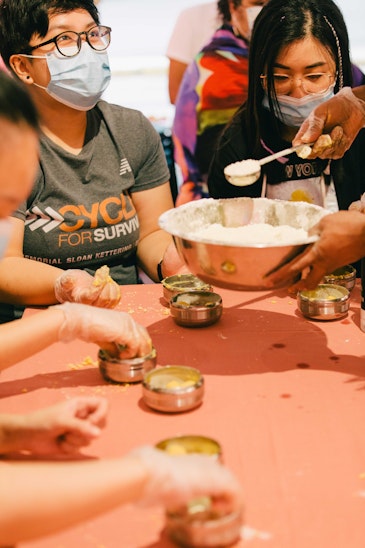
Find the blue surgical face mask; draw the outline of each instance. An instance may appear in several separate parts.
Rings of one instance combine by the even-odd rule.
[[[250,37],[251,35],[255,20],[258,15],[262,9],[262,6],[254,6],[252,7],[246,8],[247,21],[248,23],[249,31]]]
[[[283,124],[290,127],[297,127],[299,128],[304,121],[317,106],[334,96],[334,88],[335,84],[333,84],[327,91],[323,93],[306,95],[300,98],[296,98],[285,95],[278,95],[277,99],[280,110],[280,116],[277,116]],[[266,92],[263,101],[263,107],[270,110],[267,93]]]
[[[57,52],[53,52],[43,56],[28,56],[35,58],[41,57],[46,59],[51,78],[49,84],[46,88],[35,83],[34,85],[46,90],[49,95],[64,104],[75,109],[84,111],[89,110],[95,106],[110,82],[111,74],[108,57],[105,51],[101,52],[95,51],[85,42],[84,42],[79,53],[73,57],[66,57],[61,55]]]
[[[8,219],[1,219],[0,222],[0,258],[2,258],[3,257],[8,246],[13,226],[10,220]]]

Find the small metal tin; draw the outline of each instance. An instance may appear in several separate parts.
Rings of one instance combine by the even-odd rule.
[[[342,286],[351,291],[355,285],[356,281],[356,269],[351,265],[346,265],[337,269],[329,275],[324,276],[323,283],[328,284],[333,284]]]
[[[223,310],[222,299],[220,295],[216,293],[208,291],[194,291],[196,292],[180,293],[172,297],[170,301],[170,312],[175,322],[179,325],[186,327],[201,327],[208,326],[216,322],[220,319]]]
[[[331,284],[320,284],[313,290],[304,290],[299,292],[297,296],[297,301],[299,309],[303,315],[311,319],[320,320],[333,320],[341,318],[347,315],[349,308],[349,290],[342,286]]]
[[[120,359],[115,357],[111,357],[105,350],[101,349],[99,350],[98,357],[99,369],[105,380],[120,383],[134,383],[141,382],[143,379],[145,374],[155,368],[157,356],[155,348],[152,348],[151,353],[145,356],[126,359]]]
[[[209,455],[221,461],[222,451],[221,446],[215,439],[199,435],[184,435],[165,439],[156,444],[156,448],[165,451],[171,455],[194,454],[204,454]]]
[[[159,411],[173,413],[187,411],[200,405],[203,399],[204,391],[204,380],[199,370],[186,366],[166,366],[160,367],[146,374],[142,383],[142,396],[145,403],[150,407]]]
[[[162,280],[163,291],[163,295],[167,303],[170,303],[171,298],[175,295],[179,293],[193,292],[198,291],[211,291],[212,287],[208,284],[192,274],[181,274],[177,275],[171,276]]]
[[[176,543],[181,546],[191,548],[219,548],[230,546],[240,539],[243,517],[242,509],[226,514],[215,512],[211,505],[211,499],[208,497],[202,497],[192,501],[179,512],[166,512],[166,531],[170,538]]]
[[[166,511],[166,531],[169,536],[176,544],[190,548],[215,548],[229,546],[239,539],[243,520],[243,510],[239,509],[231,513],[223,514],[215,509],[209,496],[196,498],[180,508]],[[187,435],[169,438],[159,442],[155,447],[172,455],[195,454],[204,454],[220,461],[222,460],[222,452],[220,444],[212,438],[198,435]]]

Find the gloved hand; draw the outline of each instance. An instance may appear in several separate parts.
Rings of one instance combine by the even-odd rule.
[[[303,123],[300,128],[293,141],[294,146],[305,144],[317,141],[323,131],[330,132],[330,136],[332,140],[332,146],[321,151],[321,146],[316,153],[316,142],[313,147],[312,153],[308,158],[316,157],[337,159],[342,157],[349,148],[360,130],[364,127],[365,121],[365,103],[354,95],[350,87],[345,87],[338,92],[334,97],[318,106]]]
[[[57,300],[61,303],[67,301],[88,304],[99,307],[112,308],[116,307],[120,301],[121,295],[120,287],[109,275],[109,267],[103,266],[95,272],[94,277],[83,270],[74,269],[67,270],[56,279],[55,286],[55,295]]]
[[[77,338],[89,342],[94,342],[103,348],[103,343],[114,343],[122,347],[120,354],[120,358],[129,358],[148,355],[151,351],[152,347],[151,339],[146,329],[142,326],[134,321],[129,314],[124,312],[80,304],[67,302],[53,307],[63,311],[64,315],[64,320],[59,331],[59,337],[61,341],[67,342]]]
[[[365,213],[365,193],[363,193],[360,199],[356,201],[351,203],[348,209],[354,211],[358,211],[362,213]]]
[[[170,510],[177,509],[196,497],[207,496],[212,498],[213,505],[223,513],[227,513],[241,507],[242,503],[241,489],[237,480],[227,468],[210,456],[199,454],[171,455],[161,450],[148,446],[142,446],[130,452],[128,456],[138,459],[147,471],[148,476],[139,505],[145,506],[161,504]]]

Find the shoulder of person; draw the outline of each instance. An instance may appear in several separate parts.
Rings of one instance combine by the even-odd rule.
[[[103,118],[112,131],[128,131],[135,134],[142,132],[146,132],[149,134],[156,132],[151,121],[139,110],[118,105],[107,102],[108,101],[100,100],[95,107],[95,111],[100,113]]]
[[[96,110],[101,112],[102,116],[106,119],[112,117],[117,119],[126,121],[130,120],[134,121],[138,120],[142,120],[149,121],[142,112],[136,109],[131,108],[120,105],[114,104],[103,100],[99,100],[95,108]]]

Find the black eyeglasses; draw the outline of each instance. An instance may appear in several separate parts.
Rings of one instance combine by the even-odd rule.
[[[95,26],[87,31],[80,32],[68,31],[63,32],[51,39],[31,47],[30,51],[52,43],[54,43],[60,54],[67,57],[74,57],[80,52],[82,45],[82,36],[85,35],[86,40],[90,47],[97,51],[103,51],[107,49],[110,44],[111,38],[111,28],[107,26]]]

